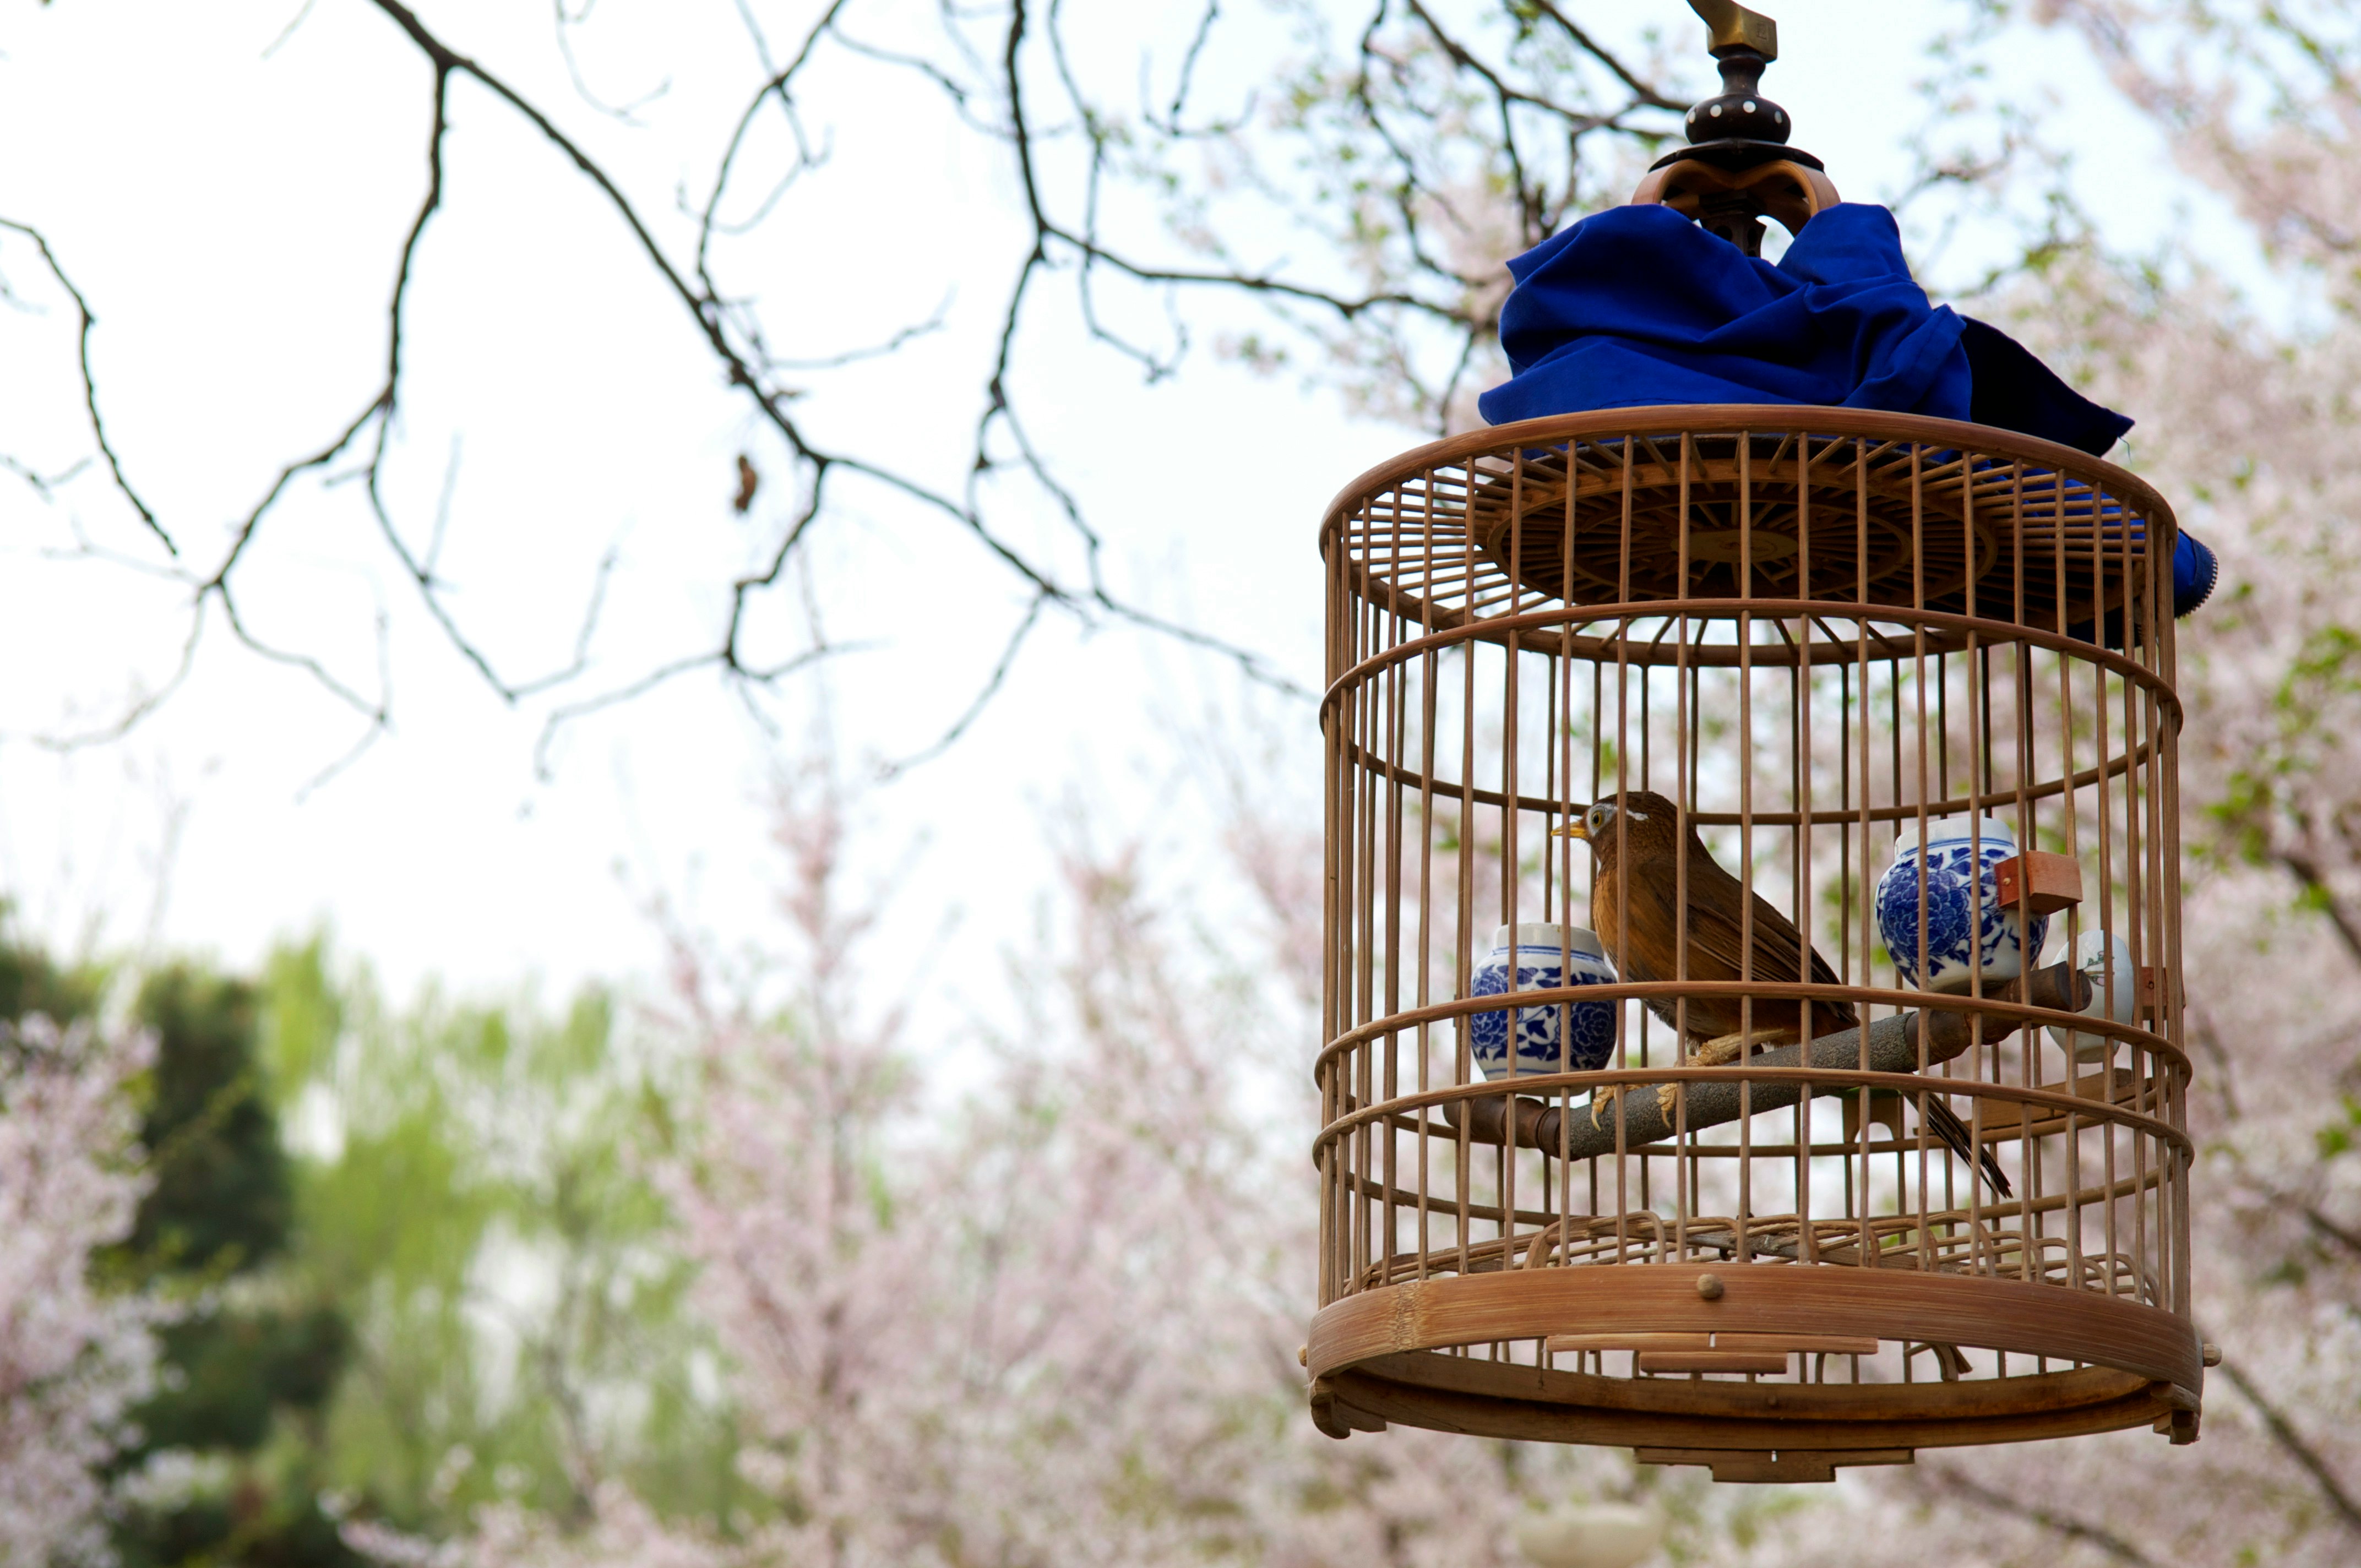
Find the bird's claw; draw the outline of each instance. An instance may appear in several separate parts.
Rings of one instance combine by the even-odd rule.
[[[1603,1124],[1600,1119],[1601,1112],[1610,1106],[1616,1107],[1616,1114],[1620,1115],[1620,1102],[1626,1090],[1620,1085],[1594,1091],[1589,1115],[1594,1128],[1602,1131],[1612,1125],[1611,1120]],[[1667,1083],[1655,1086],[1655,1096],[1659,1113],[1666,1126],[1673,1125],[1678,1097],[1677,1085]]]
[[[1767,1048],[1795,1043],[1798,1037],[1793,1028],[1758,1027],[1754,1030],[1738,1032],[1711,1038],[1700,1044],[1691,1055],[1690,1065],[1709,1067],[1727,1066],[1740,1061],[1756,1047]]]

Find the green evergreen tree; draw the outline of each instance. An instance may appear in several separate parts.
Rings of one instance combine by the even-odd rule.
[[[215,1277],[249,1272],[278,1254],[286,1244],[293,1201],[286,1161],[257,1058],[257,999],[251,984],[176,965],[150,975],[141,988],[136,1014],[159,1037],[153,1093],[143,1131],[157,1184],[141,1206],[130,1248],[151,1267]]]
[[[357,1563],[318,1503],[322,1419],[349,1358],[350,1336],[343,1312],[334,1300],[291,1299],[285,1269],[273,1267],[290,1247],[296,1198],[258,1049],[258,998],[254,985],[181,964],[156,971],[142,985],[135,1012],[159,1037],[144,1132],[156,1183],[141,1206],[123,1261],[132,1275],[188,1297],[188,1314],[163,1331],[161,1389],[138,1414],[143,1440],[121,1460],[126,1474],[166,1450],[214,1458],[228,1484],[125,1511],[115,1533],[126,1568],[178,1568],[232,1563],[283,1568],[339,1568]]]
[[[13,1021],[33,1014],[44,1014],[61,1024],[91,1016],[96,1009],[103,977],[96,970],[62,968],[36,947],[23,944],[12,928],[10,905],[0,898],[0,1019]]]

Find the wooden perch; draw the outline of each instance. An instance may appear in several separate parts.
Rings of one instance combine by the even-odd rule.
[[[1597,1124],[1590,1105],[1576,1106],[1570,1120],[1557,1108],[1526,1097],[1514,1100],[1516,1144],[1573,1159],[1593,1158],[1617,1151],[1619,1120],[1623,1146],[1630,1148],[1670,1139],[1676,1132],[1653,1093],[1625,1092]],[[1927,1066],[1962,1055],[1975,1039],[1976,1013],[1947,1009],[1932,998],[1926,1008],[1880,1020],[1868,1028],[1866,1068],[1873,1072],[1915,1073],[1921,1071],[1920,1025],[1923,1019]],[[1739,1121],[1743,1090],[1747,1115],[1794,1106],[1803,1092],[1799,1083],[1711,1080],[1686,1083],[1686,1131]],[[2065,963],[2035,971],[2028,983],[2010,981],[1993,987],[1987,999],[2076,1013],[2092,999],[2092,982]],[[1857,1070],[1864,1066],[1861,1029],[1823,1035],[1805,1047],[1794,1045],[1763,1051],[1746,1059],[1743,1066]],[[1465,1116],[1471,1142],[1499,1145],[1510,1100],[1506,1094],[1444,1102],[1436,1109],[1455,1133]],[[1983,1015],[1986,1041],[2013,1031],[2000,1019]]]

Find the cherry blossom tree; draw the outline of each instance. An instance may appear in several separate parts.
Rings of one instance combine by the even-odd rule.
[[[38,1014],[0,1027],[0,1563],[15,1568],[104,1558],[101,1468],[126,1439],[126,1414],[149,1387],[156,1305],[146,1296],[108,1287],[99,1256],[129,1236],[145,1183],[136,1143],[138,1120],[126,1088],[152,1058],[152,1043],[144,1034],[78,1025],[64,1029]]]
[[[681,942],[672,1024],[695,1050],[698,1080],[674,1146],[652,1157],[676,1207],[681,1245],[701,1269],[699,1301],[727,1351],[744,1431],[739,1467],[773,1506],[769,1518],[662,1523],[623,1489],[605,1487],[585,1530],[511,1506],[484,1509],[470,1538],[434,1546],[357,1524],[347,1538],[386,1561],[477,1564],[1074,1563],[1511,1563],[1515,1521],[1543,1503],[1642,1486],[1623,1455],[1394,1431],[1380,1442],[1334,1443],[1310,1425],[1299,1364],[1315,1202],[1301,1082],[1311,1036],[1311,976],[1290,930],[1315,915],[1316,882],[1280,875],[1265,885],[1281,895],[1229,946],[1187,932],[1182,899],[1140,847],[1104,848],[1079,817],[1060,828],[1056,915],[1014,959],[1021,1011],[1014,1029],[920,1046],[891,1001],[912,970],[862,950],[877,909],[846,894],[848,803],[824,776],[796,788],[781,810],[788,946],[775,968],[747,968]],[[1277,817],[1237,818],[1227,840],[1279,866],[1314,851],[1317,839]]]

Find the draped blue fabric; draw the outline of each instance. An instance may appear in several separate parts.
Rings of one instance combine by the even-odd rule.
[[[1482,414],[1494,423],[1558,412],[1656,403],[1774,402],[1873,408],[1961,420],[1971,418],[1973,386],[1959,315],[1932,306],[1908,272],[1894,217],[1882,207],[1845,203],[1815,216],[1777,265],[1745,255],[1664,206],[1618,206],[1582,219],[1509,264],[1516,283],[1501,312],[1501,340],[1516,375],[1480,399]]]
[[[1777,265],[1749,256],[1663,205],[1616,206],[1583,218],[1508,264],[1515,282],[1500,313],[1500,337],[1514,376],[1478,399],[1483,417],[1494,423],[1593,409],[1708,402],[1817,404],[1921,414],[2010,429],[2103,455],[2134,422],[2081,396],[2005,333],[1932,304],[1909,273],[1894,215],[1882,206],[1841,203],[1811,218]],[[2176,614],[2195,609],[2212,591],[2217,569],[2212,551],[2184,532],[2175,558]]]

